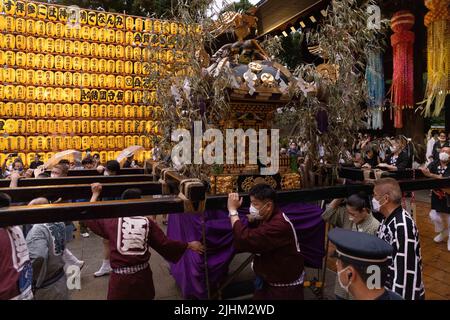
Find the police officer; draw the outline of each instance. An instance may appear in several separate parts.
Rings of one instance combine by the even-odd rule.
[[[329,239],[336,247],[335,255],[337,258],[336,264],[338,281],[344,290],[349,292],[355,300],[404,300],[397,294],[384,288],[384,284],[386,277],[389,259],[392,254],[393,249],[389,244],[375,236],[364,233],[336,228],[329,232]]]

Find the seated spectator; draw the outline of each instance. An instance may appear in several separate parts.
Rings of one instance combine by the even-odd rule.
[[[65,247],[65,224],[62,222],[55,223],[35,224],[28,233],[26,239],[30,257],[33,268],[33,273],[34,295],[36,300],[66,300],[69,298],[67,286],[67,279],[64,270],[65,263],[63,258]],[[36,198],[28,204],[31,205],[49,204],[48,200],[44,198]]]
[[[111,160],[106,163],[106,167],[100,166],[97,167],[98,172],[106,176],[119,175],[120,173],[120,165],[118,161],[114,160]]]
[[[390,149],[391,153],[386,157],[386,163],[380,163],[377,167],[387,170],[395,171],[402,170],[409,168],[410,159],[405,149],[405,146],[402,142],[401,138],[397,137],[391,143]]]
[[[438,139],[439,140],[434,143],[432,151],[432,159],[430,160],[438,160],[439,158],[439,153],[440,153],[442,148],[446,147],[450,147],[450,143],[447,139],[447,137],[446,133],[442,131],[442,132],[439,133]]]
[[[44,164],[44,162],[39,159],[41,159],[40,155],[36,153],[34,159],[34,161],[32,161],[29,167],[31,169],[35,169]]]
[[[366,168],[369,169],[377,167],[379,163],[378,154],[376,149],[374,145],[368,145],[367,147],[366,145],[365,155],[363,159],[363,163],[362,168]]]
[[[89,156],[89,157],[84,158],[82,161],[82,165],[83,169],[88,170],[95,169],[95,163],[92,157]]]
[[[69,166],[65,164],[61,164],[61,163],[53,167],[51,171],[51,178],[67,177],[69,168]]]

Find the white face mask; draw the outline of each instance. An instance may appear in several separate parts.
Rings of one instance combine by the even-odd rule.
[[[390,149],[391,152],[394,152],[398,149],[395,147],[391,146]]]
[[[110,176],[109,172],[106,170],[104,172],[104,176]]]
[[[446,162],[448,161],[450,157],[449,154],[445,153],[446,152],[441,152],[440,154],[439,152],[439,157],[440,161]]]
[[[262,220],[263,218],[260,214],[260,210],[268,203],[264,204],[262,208],[260,209],[255,208],[251,203],[251,205],[249,209],[250,215],[256,219],[257,220]]]
[[[372,203],[373,211],[378,212],[380,212],[381,207],[385,204],[381,205],[379,201],[374,198],[372,198]]]
[[[350,267],[349,266],[345,268],[340,271],[338,271],[337,276],[339,284],[347,293],[349,292],[349,288],[352,282],[351,278],[346,286],[342,283],[341,276],[342,273],[345,272],[346,269]]]

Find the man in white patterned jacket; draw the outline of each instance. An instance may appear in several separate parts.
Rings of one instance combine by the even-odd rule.
[[[395,179],[390,178],[386,178],[375,181],[374,193],[372,202],[374,211],[380,212],[384,217],[380,225],[378,232],[378,237],[384,240],[393,247],[393,252],[386,284],[386,288],[395,292],[401,296],[406,300],[421,300],[425,299],[425,293],[422,274],[422,261],[418,230],[416,225],[410,214],[401,206],[402,193],[399,184]]]

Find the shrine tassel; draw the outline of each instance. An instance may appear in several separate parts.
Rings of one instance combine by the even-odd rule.
[[[425,15],[424,23],[427,28],[427,37],[428,41],[427,48],[427,61],[428,73],[427,86],[425,94],[425,99],[421,105],[425,104],[424,114],[427,117],[431,116],[438,117],[445,105],[446,95],[450,93],[450,8],[449,10],[450,0],[425,0],[425,5],[430,11]],[[431,109],[434,101],[434,110],[431,114]]]
[[[394,128],[403,128],[402,115],[403,108],[413,108],[414,102],[414,98],[413,47],[415,37],[414,33],[409,30],[413,27],[415,20],[414,15],[408,11],[404,10],[395,13],[391,20],[391,27],[394,33],[391,37],[391,44],[393,47],[393,77],[391,89],[391,100],[394,111]]]
[[[369,106],[368,125],[370,129],[383,129],[383,121],[382,117],[385,95],[384,69],[383,66],[382,54],[380,50],[375,51],[369,51],[367,54],[366,79],[368,90],[368,108]]]

